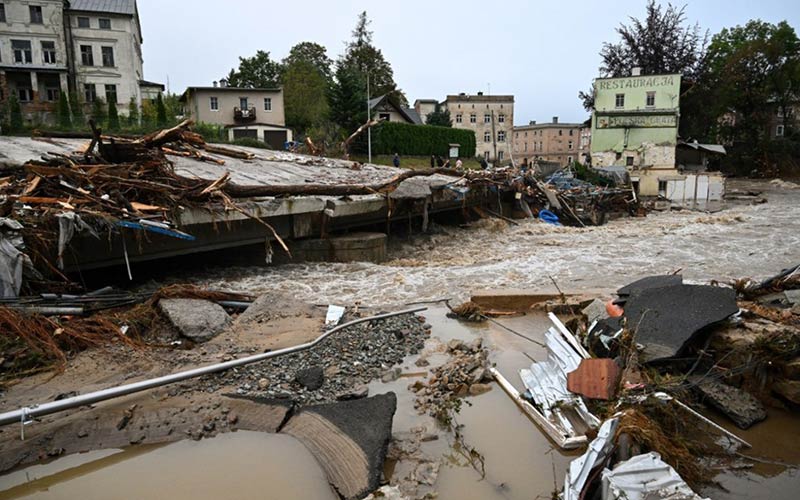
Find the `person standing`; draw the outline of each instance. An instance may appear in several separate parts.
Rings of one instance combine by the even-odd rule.
[[[463,166],[463,164],[460,158],[458,158],[456,162],[456,164],[455,168],[457,169],[461,169]]]
[[[393,159],[393,165],[397,168],[401,167],[400,166],[400,159],[398,154],[396,153],[395,152]]]
[[[430,158],[430,168],[433,169],[436,167],[436,160],[435,155],[432,154]]]

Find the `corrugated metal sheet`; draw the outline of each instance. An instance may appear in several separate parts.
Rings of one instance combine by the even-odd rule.
[[[562,496],[564,500],[576,500],[580,498],[592,470],[604,462],[613,448],[616,431],[618,424],[618,418],[611,418],[603,423],[599,430],[596,438],[592,441],[584,454],[571,462],[566,474]]]
[[[136,0],[70,0],[70,10],[118,14],[129,15],[134,15],[136,12]]]
[[[602,500],[609,500],[625,499],[630,500],[646,500],[655,498],[669,500],[704,500],[694,492],[671,466],[662,461],[659,453],[651,452],[646,454],[635,456],[624,462],[619,463],[613,470],[604,469],[602,476]]]

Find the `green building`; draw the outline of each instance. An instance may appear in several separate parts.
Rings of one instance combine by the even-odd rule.
[[[624,166],[630,171],[632,180],[643,196],[659,195],[659,179],[678,175],[675,153],[678,142],[678,126],[680,115],[680,96],[681,74],[669,74],[596,79],[594,84],[595,96],[595,108],[592,121],[591,154],[593,167]]]

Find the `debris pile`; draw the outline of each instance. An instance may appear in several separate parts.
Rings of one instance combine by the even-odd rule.
[[[794,291],[800,288],[800,267],[795,266],[759,283],[741,279],[730,287],[716,285],[686,285],[678,274],[643,278],[618,290],[618,298],[607,303],[605,309],[598,300],[559,307],[583,314],[583,321],[571,322],[576,335],[550,313],[555,327],[545,334],[549,358],[519,372],[527,391],[520,393],[496,370],[491,370],[497,381],[534,422],[563,449],[587,442],[596,429],[598,434],[585,455],[573,461],[564,484],[563,498],[584,498],[602,490],[604,498],[648,498],[648,492],[670,493],[685,498],[699,498],[691,490],[710,480],[708,457],[731,460],[738,447],[751,445],[694,409],[693,405],[714,407],[744,430],[767,418],[764,404],[798,403],[800,394],[800,334]]]
[[[482,338],[477,338],[471,342],[467,343],[457,339],[451,340],[447,346],[447,351],[451,356],[448,362],[433,369],[431,377],[426,381],[419,380],[410,385],[409,389],[416,393],[415,408],[421,413],[427,413],[435,418],[444,425],[448,426],[452,423],[453,413],[459,410],[462,397],[479,395],[491,390],[491,385],[487,384],[491,379],[488,362],[488,350],[483,347]]]

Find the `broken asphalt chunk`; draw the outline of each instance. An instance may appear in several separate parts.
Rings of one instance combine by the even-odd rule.
[[[734,290],[720,287],[693,285],[675,285],[664,287],[643,289],[635,292],[628,298],[625,310],[628,328],[635,332],[635,343],[645,346],[639,360],[646,363],[672,358],[679,354],[687,343],[700,331],[737,313],[739,309],[737,304]]]

